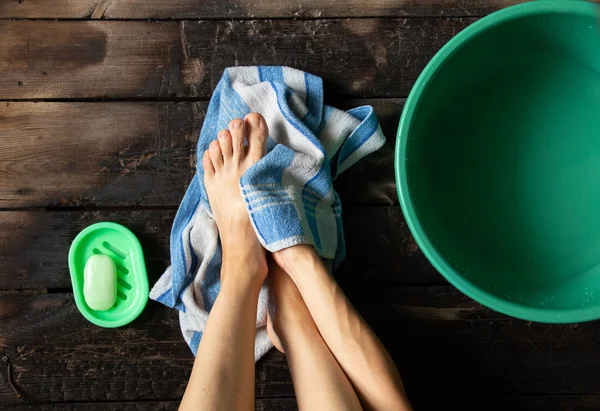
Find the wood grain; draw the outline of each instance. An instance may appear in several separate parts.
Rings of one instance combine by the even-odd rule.
[[[412,402],[416,410],[423,411],[437,411],[441,409],[459,409],[463,411],[506,411],[506,409],[536,411],[594,411],[600,409],[600,395],[547,395],[493,395],[471,396],[458,395],[448,396],[431,395],[421,396],[412,396]],[[176,411],[179,406],[179,401],[155,401],[153,402],[131,402],[71,403],[0,406],[1,411],[14,411]],[[295,398],[258,398],[256,402],[256,411],[297,411],[297,406]]]
[[[146,22],[129,23],[81,21],[75,22],[29,21],[0,21],[0,30],[3,40],[0,46],[0,99],[118,97],[166,97],[185,94],[180,68],[184,61],[178,23]],[[175,70],[174,63],[180,64]]]
[[[27,207],[98,206],[178,206],[195,169],[197,140],[208,102],[160,103],[138,102],[69,103],[49,102],[0,102],[0,208]],[[393,171],[393,153],[395,132],[403,105],[403,100],[383,99],[379,100],[345,100],[332,102],[340,107],[349,108],[366,104],[373,104],[388,140],[385,147],[357,164],[339,178],[336,185],[345,203],[365,203],[394,204],[397,200]]]
[[[125,211],[115,212],[97,211],[75,212],[0,212],[0,289],[64,288],[71,286],[67,262],[68,250],[77,233],[90,224],[103,221],[111,221],[123,224],[132,230],[141,242],[144,252],[149,279],[152,285],[169,264],[169,237],[175,210],[159,210],[155,211]]]
[[[437,16],[481,16],[510,5],[519,3],[519,0],[383,0],[371,1],[366,8],[364,2],[357,0],[350,0],[343,2],[335,0],[301,0],[287,1],[267,0],[259,2],[251,2],[247,0],[173,0],[169,1],[149,0],[30,0],[22,1],[6,0],[0,4],[0,18],[51,18],[74,19],[88,18],[103,19],[194,19],[217,18],[237,19],[242,18],[319,18],[344,17]]]
[[[79,231],[95,222],[112,221],[125,225],[133,231],[140,240],[145,254],[147,270],[152,285],[169,264],[169,238],[175,210],[159,210],[81,211],[30,211],[0,212],[0,290],[69,288],[71,285],[66,257],[71,243]],[[362,285],[377,286],[411,284],[446,284],[445,280],[433,268],[419,250],[409,231],[398,207],[346,207],[344,213],[347,247],[347,259],[336,274],[341,284],[349,286]]]
[[[6,103],[0,103],[0,207],[69,206],[88,204],[121,205],[174,205],[182,198],[193,171],[192,159],[206,103],[23,103]]]
[[[500,396],[496,395],[472,396],[421,396],[414,399],[413,404],[416,410],[429,410],[454,409],[464,411],[479,411],[483,410],[490,411],[522,410],[533,411],[590,411],[600,409],[600,396],[596,395],[504,395]]]
[[[477,18],[452,18],[355,19],[345,20],[276,20],[161,22],[130,21],[125,24],[115,21],[0,21],[2,40],[0,47],[0,100],[21,99],[119,98],[124,99],[189,97],[209,98],[225,67],[240,65],[289,65],[323,77],[327,96],[386,97],[405,97],[419,74],[434,54],[452,37]]]
[[[600,372],[599,322],[574,325],[554,325],[534,324],[504,317],[474,303],[453,288],[447,287],[406,287],[349,290],[349,297],[378,334],[399,367],[410,396],[454,395],[508,395],[550,392],[556,394],[600,394],[594,376]],[[192,365],[192,357],[180,334],[177,313],[151,301],[140,319],[121,329],[105,329],[88,324],[75,308],[71,294],[11,295],[0,295],[0,351],[13,362],[15,381],[27,395],[26,403],[163,400],[176,400],[181,397]],[[293,391],[285,359],[280,353],[272,352],[257,364],[256,393],[258,397],[292,397]],[[0,373],[0,404],[19,403],[6,383],[6,373]]]
[[[177,312],[153,302],[149,303],[142,316],[131,325],[114,330],[104,329],[90,324],[78,313],[71,294],[51,294],[36,296],[10,295],[0,296],[0,350],[11,359],[14,369],[14,378],[31,403],[82,401],[103,401],[153,399],[181,399],[193,362],[193,357],[181,335]],[[291,383],[283,356],[272,353],[263,360],[257,370],[257,395],[277,394],[281,384],[288,393],[291,389],[284,387]],[[14,393],[6,383],[6,374],[2,373],[0,388],[0,403],[17,403]]]
[[[8,410],[15,411],[117,411],[177,411],[179,407],[179,401],[147,401],[141,402],[113,402],[69,403],[22,405],[0,406],[0,411]],[[256,398],[255,411],[296,411],[298,410],[295,398]]]

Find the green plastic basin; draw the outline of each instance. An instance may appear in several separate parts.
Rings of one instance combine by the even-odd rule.
[[[600,41],[598,5],[582,1],[544,0],[517,5],[500,11],[478,21],[457,35],[435,56],[417,81],[407,100],[398,130],[395,164],[399,198],[408,224],[418,244],[436,269],[461,291],[481,303],[500,312],[528,320],[557,323],[586,321],[600,318]]]

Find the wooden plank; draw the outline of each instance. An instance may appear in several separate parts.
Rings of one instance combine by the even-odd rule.
[[[100,221],[113,221],[129,227],[140,239],[145,255],[148,274],[152,285],[169,264],[169,238],[175,210],[107,211],[57,211],[53,212],[31,211],[0,212],[0,290],[70,288],[71,284],[66,257],[71,243],[77,233],[87,226]],[[348,250],[346,260],[336,275],[344,286],[363,285],[440,284],[446,284],[445,280],[436,272],[419,250],[406,225],[399,208],[369,207],[346,207],[344,212],[347,246]]]
[[[105,22],[1,21],[2,41],[0,49],[0,99],[116,97],[167,97],[184,94],[184,86],[179,65],[176,69],[174,64],[184,63],[178,23],[140,22],[131,23]]]
[[[71,294],[49,294],[37,296],[7,295],[0,297],[0,331],[2,352],[9,357],[14,369],[14,380],[26,395],[29,403],[81,401],[102,401],[182,398],[193,361],[192,355],[181,335],[176,310],[170,310],[153,302],[148,305],[142,317],[131,325],[114,330],[103,329],[90,324],[77,312]],[[262,361],[257,369],[257,396],[277,394],[281,388],[291,384],[283,356],[278,353],[271,353]],[[6,383],[6,373],[1,373],[0,404],[17,403],[14,393]]]
[[[0,21],[0,30],[3,34],[0,52],[0,99],[113,98],[136,98],[209,97],[226,67],[238,65],[288,65],[323,76],[328,96],[336,95],[364,97],[405,97],[427,62],[449,39],[477,19],[473,18],[405,18],[400,19],[298,20],[267,20],[168,22],[68,21]]]
[[[298,0],[281,2],[274,0],[268,0],[256,3],[245,0],[174,0],[166,2],[157,0],[30,0],[19,1],[15,0],[0,3],[0,18],[53,18],[72,19],[85,18],[122,19],[194,19],[217,18],[237,19],[242,18],[315,18],[349,17],[434,16],[482,16],[499,9],[520,2],[519,0],[432,0],[428,1],[410,0],[384,0],[372,1],[367,4],[358,0],[349,0],[342,3],[335,0]]]
[[[90,17],[96,5],[103,2],[98,0],[15,0],[13,1],[6,1],[0,2],[0,18],[85,18]]]
[[[533,411],[588,411],[600,409],[600,396],[596,395],[549,395],[493,396],[428,396],[418,397],[413,400],[414,409],[421,410],[459,409],[462,411],[479,411],[483,410],[490,411],[522,410]]]
[[[446,280],[435,270],[422,253],[411,234],[402,214],[400,207],[344,207],[343,216],[347,254],[346,259],[337,272],[336,277],[342,286],[355,286],[359,285],[374,286],[387,286],[411,284],[447,284]]]
[[[600,395],[555,395],[549,394],[547,395],[520,395],[500,396],[496,395],[474,396],[415,396],[411,398],[413,405],[418,411],[436,411],[442,409],[459,409],[465,411],[505,411],[509,409],[535,411],[594,411],[600,409]],[[0,406],[0,410],[21,411],[158,411],[177,411],[180,401],[158,401],[156,402],[125,402],[68,403]],[[292,398],[270,399],[263,398],[256,400],[256,411],[288,411],[297,410],[296,400]]]
[[[348,295],[386,345],[400,369],[410,396],[453,395],[473,396],[482,395],[512,396],[518,394],[539,393],[600,395],[594,376],[600,372],[599,322],[576,325],[554,325],[538,324],[507,318],[481,307],[465,298],[452,287],[357,288]],[[86,322],[76,309],[71,294],[9,294],[0,296],[0,351],[9,357],[14,367],[14,380],[27,395],[26,403],[113,401],[176,400],[181,397],[192,365],[192,357],[180,334],[176,312],[151,302],[140,319],[120,329],[103,329]],[[284,356],[271,351],[257,366],[256,392],[258,397],[292,397],[293,390]],[[6,372],[1,372],[0,405],[20,403],[6,382]]]
[[[101,211],[67,212],[0,212],[0,289],[45,288],[71,288],[67,260],[68,250],[77,233],[90,224],[103,221],[111,221],[124,224],[132,230],[139,239],[143,247],[149,279],[152,285],[169,264],[169,237],[175,210],[158,210],[154,211],[129,211],[111,212]]]
[[[115,411],[177,411],[180,405],[180,401],[153,401],[151,402],[107,402],[73,403],[66,403],[23,405],[0,406],[0,411],[8,410],[15,411]],[[255,411],[296,411],[298,410],[295,398],[256,398]]]
[[[96,204],[105,205],[175,205],[180,201],[192,176],[195,147],[206,103],[13,103],[6,102],[0,105],[0,207],[35,207]]]
[[[178,206],[195,169],[196,144],[208,102],[160,103],[122,102],[85,103],[31,102],[1,102],[0,107],[0,208],[89,205],[106,206]],[[356,165],[338,179],[336,185],[345,203],[376,203],[393,204],[397,200],[393,171],[393,153],[397,124],[404,100],[384,99],[380,100],[342,100],[333,104],[346,108],[369,104],[373,105],[389,140],[384,148]]]

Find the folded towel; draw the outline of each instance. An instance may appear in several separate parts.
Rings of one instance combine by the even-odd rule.
[[[198,144],[197,155],[198,160],[220,130],[226,128],[231,120],[242,117],[251,112],[258,112],[265,118],[269,131],[266,156],[248,170],[241,178],[240,190],[258,238],[266,249],[273,252],[298,244],[312,244],[323,258],[332,260],[334,268],[344,258],[345,252],[340,200],[332,185],[333,179],[363,157],[381,147],[385,140],[372,108],[365,106],[344,112],[323,104],[322,80],[315,76],[289,67],[237,67],[226,69],[211,99]],[[204,185],[202,163],[198,161],[197,171],[186,193],[175,218],[171,234],[171,265],[153,287],[149,297],[168,306],[178,308],[183,335],[195,355],[210,311],[220,290],[221,247]],[[259,295],[255,357],[256,361],[272,347],[266,332],[268,291],[264,285]]]

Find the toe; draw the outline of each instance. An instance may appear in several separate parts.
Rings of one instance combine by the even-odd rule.
[[[230,122],[229,126],[229,130],[231,135],[232,141],[232,148],[233,158],[237,159],[241,158],[244,153],[244,136],[245,132],[244,121],[241,119],[235,119]]]
[[[257,161],[264,156],[266,149],[266,144],[268,133],[268,128],[264,119],[259,113],[250,113],[245,118],[246,128],[248,136],[248,155],[252,161]]]
[[[222,130],[218,135],[218,139],[221,150],[223,157],[225,163],[232,158],[232,138],[230,132],[227,130]]]
[[[223,159],[220,145],[217,140],[213,141],[212,141],[209,147],[209,155],[215,170],[216,171],[221,167],[223,166]]]
[[[202,163],[204,170],[204,174],[210,176],[214,174],[215,170],[213,164],[209,155],[209,150],[206,150],[203,155],[202,159]]]

